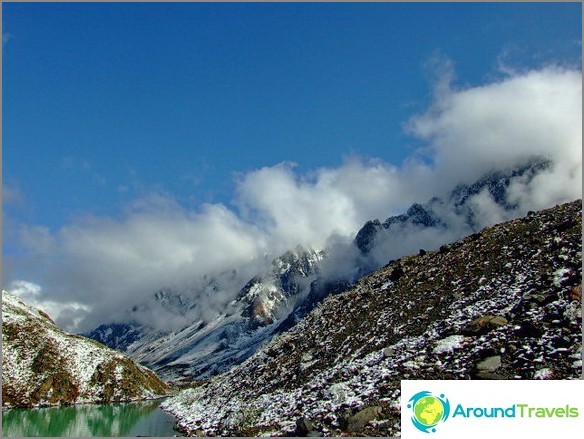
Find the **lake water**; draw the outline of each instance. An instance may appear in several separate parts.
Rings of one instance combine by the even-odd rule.
[[[30,409],[11,409],[2,412],[2,436],[21,437],[80,437],[99,436],[103,437],[118,436],[147,436],[164,437],[181,436],[181,434],[173,429],[175,419],[169,414],[160,409],[161,400],[126,403],[96,404],[88,404]]]

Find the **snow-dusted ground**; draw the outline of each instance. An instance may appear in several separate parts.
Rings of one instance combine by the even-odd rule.
[[[581,248],[581,200],[490,228],[434,252],[402,258],[363,279],[351,290],[329,298],[288,332],[281,334],[239,366],[165,402],[162,406],[177,417],[179,427],[191,434],[284,435],[294,432],[297,418],[304,416],[312,420],[315,430],[325,435],[341,435],[346,418],[366,406],[381,407],[381,418],[367,425],[366,434],[391,436],[399,434],[400,379],[578,379],[582,373],[581,329]],[[496,366],[489,370],[483,368],[487,359]],[[483,323],[496,316],[497,325]]]

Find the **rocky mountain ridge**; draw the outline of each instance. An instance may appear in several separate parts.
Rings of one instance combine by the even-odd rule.
[[[204,378],[221,372],[243,361],[251,355],[267,340],[272,336],[280,321],[285,318],[296,301],[300,299],[305,287],[316,276],[317,264],[325,255],[321,252],[298,247],[273,260],[269,270],[252,278],[238,293],[225,309],[208,321],[196,320],[178,330],[164,332],[152,327],[131,323],[123,323],[102,325],[87,335],[111,347],[119,349],[141,363],[149,366],[167,380],[179,382],[183,379]],[[186,307],[194,306],[187,297],[179,293],[167,291],[156,293],[155,299],[163,304],[172,303],[177,314],[187,312]]]
[[[481,228],[481,224],[491,225],[491,221],[482,219],[478,199],[486,197],[511,220],[528,212],[519,210],[517,205],[509,200],[512,185],[519,181],[528,182],[551,165],[549,161],[542,159],[534,159],[520,167],[488,173],[470,184],[459,184],[446,196],[442,198],[435,196],[425,203],[414,203],[402,214],[391,216],[382,223],[377,219],[367,221],[357,233],[350,247],[345,252],[344,258],[352,258],[349,269],[330,277],[319,277],[312,284],[309,293],[304,300],[298,301],[290,314],[280,325],[278,333],[290,329],[305,316],[326,297],[347,290],[361,278],[380,268],[387,260],[405,255],[412,251],[417,251],[416,242],[434,249],[443,244],[454,241],[475,232]],[[425,236],[425,239],[410,239],[416,235]],[[402,242],[412,240],[407,245]]]
[[[170,388],[151,371],[137,364],[129,358],[92,340],[77,335],[67,334],[55,325],[48,315],[7,292],[2,290],[2,408],[8,408],[83,403],[94,403],[126,401],[158,398],[170,394]]]
[[[162,405],[177,417],[179,427],[187,433],[197,435],[238,435],[306,436],[369,435],[394,436],[400,433],[400,379],[578,379],[582,373],[582,201],[578,200],[488,228],[439,249],[401,258],[360,280],[348,291],[328,297],[292,329],[277,336],[241,365],[181,393]]]
[[[505,210],[510,211],[518,207],[509,200],[509,191],[512,184],[519,179],[527,183],[541,172],[546,170],[550,163],[544,160],[535,160],[530,163],[517,168],[490,173],[469,184],[459,184],[444,198],[434,197],[422,204],[418,203],[412,204],[405,213],[387,218],[383,223],[378,219],[368,221],[359,231],[356,235],[354,243],[364,255],[369,253],[375,245],[379,245],[379,241],[400,233],[403,228],[409,226],[416,226],[422,228],[449,228],[453,219],[461,219],[469,234],[477,231],[480,227],[479,214],[474,203],[475,198],[483,193],[489,196],[495,204]]]
[[[469,184],[460,184],[444,198],[435,197],[423,204],[415,203],[403,214],[389,217],[382,223],[378,220],[368,221],[356,235],[351,246],[342,251],[352,258],[350,270],[345,270],[336,277],[319,276],[319,265],[328,261],[325,253],[297,248],[273,260],[271,269],[255,276],[240,290],[233,301],[229,303],[211,319],[204,321],[196,318],[176,331],[162,331],[158,328],[133,322],[130,316],[125,323],[105,324],[87,335],[113,348],[119,349],[162,374],[168,380],[197,379],[210,377],[242,362],[274,335],[290,329],[328,296],[344,291],[362,277],[379,268],[395,253],[405,236],[423,236],[436,235],[426,244],[433,248],[475,232],[485,220],[480,215],[477,199],[486,196],[511,219],[522,214],[509,198],[510,187],[517,181],[528,181],[551,165],[546,160],[533,160],[522,167],[490,173]],[[185,295],[170,290],[157,292],[150,304],[136,307],[150,307],[153,314],[158,310],[172,316],[185,316],[197,305]],[[216,294],[222,287],[211,278],[204,284],[207,294]],[[399,256],[418,249],[413,243],[398,252]]]

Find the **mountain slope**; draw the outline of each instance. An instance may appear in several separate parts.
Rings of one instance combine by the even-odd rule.
[[[445,245],[438,250],[401,258],[362,279],[350,290],[328,298],[290,330],[276,337],[241,365],[180,394],[162,405],[179,419],[178,426],[190,434],[281,435],[323,435],[356,434],[394,436],[400,432],[400,379],[578,379],[582,371],[581,348],[582,204],[579,200],[485,229],[453,244]]]
[[[46,314],[5,291],[2,292],[2,407],[51,405],[75,403],[124,401],[155,398],[169,394],[169,387],[151,371],[135,363],[127,357],[100,344],[80,336],[68,334],[59,329]]]
[[[522,166],[488,173],[470,184],[460,184],[442,198],[435,196],[423,204],[414,203],[402,214],[391,216],[382,223],[379,219],[367,221],[357,233],[351,244],[331,253],[329,258],[323,261],[323,274],[311,285],[310,292],[302,301],[298,301],[289,316],[280,326],[279,331],[290,329],[326,297],[346,290],[361,278],[380,268],[390,259],[394,259],[425,248],[436,249],[443,244],[455,241],[495,223],[513,219],[526,214],[513,200],[513,188],[515,184],[525,184],[550,167],[551,162],[541,159],[534,159]]]
[[[250,356],[264,343],[271,338],[279,323],[289,312],[305,288],[316,275],[317,263],[324,257],[324,253],[304,249],[300,246],[271,261],[271,269],[252,278],[226,307],[211,318],[195,320],[176,331],[161,331],[154,328],[133,323],[103,325],[91,332],[88,336],[112,347],[120,349],[137,361],[150,367],[167,380],[177,381],[183,378],[205,378],[226,370],[243,361]],[[187,307],[197,306],[190,303],[189,299],[176,292],[156,293],[156,302],[149,305],[153,308],[171,303],[176,314],[187,314]]]
[[[509,199],[509,193],[514,183],[528,181],[547,169],[550,163],[537,159],[518,168],[490,173],[471,184],[457,186],[443,199],[435,197],[423,204],[414,203],[404,214],[391,217],[382,223],[378,220],[370,221],[358,232],[353,242],[335,250],[331,256],[298,247],[274,260],[270,269],[255,276],[237,293],[229,286],[225,292],[217,279],[205,279],[198,288],[205,290],[198,296],[209,297],[225,295],[235,299],[219,308],[213,316],[197,317],[197,301],[182,293],[170,290],[157,292],[149,302],[136,306],[122,323],[105,324],[95,329],[88,336],[113,348],[121,350],[142,363],[154,369],[167,380],[198,379],[210,377],[242,362],[276,334],[291,328],[325,298],[345,290],[361,278],[382,266],[387,260],[407,254],[420,248],[434,248],[468,235],[494,221],[481,210],[481,203],[491,202],[490,210],[499,212],[502,218],[512,219],[523,214]],[[135,323],[134,311],[151,316],[149,320],[185,322],[173,330],[163,330],[153,325]],[[324,273],[319,273],[324,264]]]

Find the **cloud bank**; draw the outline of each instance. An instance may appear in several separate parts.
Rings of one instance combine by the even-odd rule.
[[[189,294],[202,313],[225,305],[258,269],[268,266],[272,258],[299,244],[319,249],[326,248],[337,249],[337,255],[350,251],[346,244],[367,220],[403,213],[413,202],[424,202],[433,196],[443,196],[460,183],[469,183],[492,171],[512,168],[535,158],[551,160],[551,167],[530,181],[516,180],[510,190],[510,200],[518,205],[518,212],[540,209],[582,197],[582,109],[581,71],[552,66],[505,76],[496,82],[457,90],[445,76],[437,82],[434,102],[426,112],[415,116],[404,124],[404,129],[422,145],[402,165],[390,164],[377,159],[347,158],[341,167],[318,169],[308,174],[299,174],[292,163],[283,163],[249,172],[238,179],[233,209],[221,204],[205,204],[195,211],[184,208],[170,196],[156,193],[134,202],[118,218],[88,217],[52,233],[42,225],[20,226],[20,240],[29,253],[25,261],[12,262],[13,270],[19,273],[20,279],[7,279],[13,289],[23,288],[22,279],[42,285],[34,294],[36,302],[75,304],[77,313],[57,315],[57,322],[71,329],[87,330],[111,319],[161,289],[174,288]],[[382,259],[420,247],[430,248],[455,237],[461,230],[446,231],[440,236],[425,234],[403,236],[401,243],[388,244]],[[505,214],[485,195],[477,198],[486,224],[506,219]],[[206,279],[219,279],[222,287],[211,291],[202,287]]]

